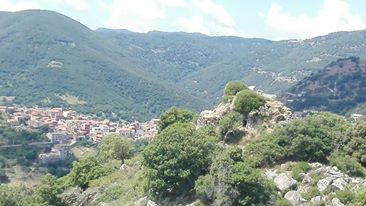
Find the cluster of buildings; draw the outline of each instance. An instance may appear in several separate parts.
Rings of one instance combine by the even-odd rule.
[[[158,127],[159,119],[153,119],[149,121],[141,123],[136,121],[134,122],[113,122],[107,119],[101,120],[69,110],[65,110],[61,108],[36,108],[16,107],[0,106],[0,112],[4,113],[7,117],[7,122],[12,126],[16,128],[35,129],[44,126],[48,126],[49,132],[47,135],[49,141],[55,145],[50,153],[40,155],[40,159],[46,161],[51,161],[67,157],[70,152],[70,146],[79,141],[85,139],[89,139],[95,142],[100,142],[105,135],[112,134],[118,134],[133,139],[151,139],[156,135]]]

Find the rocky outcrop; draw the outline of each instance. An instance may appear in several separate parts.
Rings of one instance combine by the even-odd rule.
[[[303,206],[316,205],[324,203],[326,205],[341,206],[345,205],[336,196],[336,192],[339,191],[349,190],[353,192],[366,188],[366,179],[355,177],[351,177],[341,171],[336,167],[327,166],[319,163],[310,163],[311,170],[305,173],[300,173],[300,179],[297,181],[291,177],[292,173],[290,170],[292,163],[282,164],[280,168],[272,169],[267,169],[262,173],[268,180],[273,180],[280,194],[293,206]]]
[[[98,192],[87,191],[83,191],[79,188],[71,188],[63,193],[61,199],[62,197],[62,201],[68,205],[73,206],[84,206],[89,205],[92,200],[96,197],[97,193]]]
[[[214,126],[218,125],[218,123],[225,115],[231,111],[232,111],[232,104],[228,103],[221,103],[213,110],[206,110],[201,112],[197,121],[197,127],[202,128],[200,127],[210,126]]]
[[[257,110],[250,113],[247,125],[248,128],[255,128],[259,125],[264,126],[264,128],[271,128],[276,124],[283,123],[287,122],[293,118],[293,114],[289,108],[279,101],[271,98],[266,98],[266,102],[265,106]],[[207,110],[201,112],[197,121],[197,127],[199,128],[207,126],[217,126],[219,121],[228,113],[234,109],[233,103],[221,103],[213,110]],[[234,99],[232,102],[235,102],[235,97]]]

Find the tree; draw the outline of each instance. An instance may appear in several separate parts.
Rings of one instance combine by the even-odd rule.
[[[63,189],[57,178],[49,174],[47,174],[42,178],[41,183],[42,184],[37,185],[37,187],[33,195],[32,194],[33,200],[32,202],[42,205],[53,206],[65,206],[61,199],[61,198],[57,196],[62,193]]]
[[[211,155],[215,147],[214,143],[209,140],[204,134],[204,132],[197,132],[192,124],[186,123],[176,123],[166,128],[159,133],[145,149],[142,154],[144,159],[143,164],[145,169],[144,172],[147,179],[147,188],[151,191],[153,195],[157,194],[163,196],[169,194],[173,196],[179,194],[184,194],[193,188],[195,180],[201,175],[206,173],[211,162]]]
[[[243,90],[247,90],[248,89],[247,86],[240,82],[236,81],[232,81],[226,84],[224,91],[224,102],[230,102],[237,93]]]
[[[220,154],[216,155],[211,166],[208,174],[204,176],[200,176],[196,183],[195,187],[197,194],[198,194],[204,197],[204,201],[211,202],[215,205],[229,206],[232,205],[264,205],[269,201],[272,190],[272,188],[269,183],[263,178],[258,170],[250,167],[244,163],[241,149],[237,147],[231,147],[221,150],[220,149]]]
[[[106,159],[101,158],[96,154],[98,153],[90,153],[82,157],[79,161],[75,161],[71,170],[66,179],[69,185],[73,186],[77,186],[83,189],[84,191],[89,185],[90,181],[109,174],[115,171],[116,166],[113,161],[106,161]]]
[[[251,111],[256,110],[265,105],[265,99],[252,91],[248,90],[244,90],[237,93],[236,98],[234,101],[234,110],[242,114],[244,118],[243,119],[243,125],[246,126],[246,121],[247,123],[248,116]]]
[[[162,114],[161,114],[160,118],[159,127],[159,132],[161,131],[170,125],[174,123],[184,123],[193,122],[196,117],[196,115],[194,112],[187,110],[183,109],[179,109],[175,107],[171,107],[171,108]]]
[[[131,157],[133,154],[133,148],[131,142],[126,138],[119,135],[113,135],[108,135],[104,137],[101,144],[100,149],[101,154],[106,158],[111,158],[121,160],[124,164],[124,160]]]

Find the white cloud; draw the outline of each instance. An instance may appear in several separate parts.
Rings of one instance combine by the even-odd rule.
[[[79,10],[83,11],[81,10],[85,10],[89,9],[89,6],[87,2],[85,1],[87,0],[63,0],[64,2],[65,3],[75,9]]]
[[[204,19],[202,16],[198,15],[195,15],[190,18],[183,17],[179,17],[178,22],[181,27],[187,32],[198,32],[206,34],[209,34],[210,32],[208,28],[204,25]]]
[[[40,7],[41,6],[37,3],[32,1],[21,1],[11,2],[8,0],[0,0],[0,10],[3,11],[17,11],[29,9],[39,9]]]
[[[175,23],[179,26],[178,30],[181,29],[188,32],[198,32],[213,35],[237,35],[238,33],[235,29],[235,22],[223,6],[216,3],[211,0],[132,0],[114,0],[111,5],[109,20],[106,26],[112,28],[123,28],[134,31],[141,32],[147,32],[159,28],[159,24],[167,20],[171,23]],[[169,9],[177,9],[183,14],[179,17],[172,18],[168,12]]]
[[[309,38],[327,34],[331,32],[342,31],[347,31],[365,29],[365,24],[360,16],[352,14],[351,7],[345,0],[324,0],[323,6],[319,10],[316,15],[312,16],[305,14],[301,14],[293,15],[286,11],[278,4],[272,3],[269,11],[266,16],[266,23],[272,28],[278,32],[282,33],[286,33],[296,38]]]
[[[128,29],[134,31],[141,32],[145,32],[153,30],[156,25],[157,21],[166,17],[165,9],[159,5],[157,1],[153,0],[132,0],[134,1],[126,0],[114,0],[111,5],[110,16],[107,25],[108,26],[115,29],[120,28]]]

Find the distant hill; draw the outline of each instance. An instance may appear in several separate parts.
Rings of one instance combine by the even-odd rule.
[[[142,120],[156,116],[165,109],[173,105],[189,107],[196,110],[200,109],[207,104],[166,81],[156,78],[153,74],[145,72],[135,60],[130,59],[111,42],[79,23],[63,15],[51,11],[31,10],[13,13],[0,12],[0,97],[16,97],[11,103],[24,105],[57,106],[69,107],[86,113],[109,114],[114,113],[120,117],[127,119],[138,119]]]
[[[274,41],[263,39],[251,39],[236,37],[212,37],[196,33],[172,32],[161,32],[137,33],[124,30],[114,30],[103,28],[93,31],[76,21],[55,12],[39,10],[29,10],[18,12],[0,12],[0,104],[10,104],[69,107],[80,112],[142,120],[155,117],[167,108],[173,105],[189,108],[196,111],[211,107],[220,101],[225,84],[232,80],[241,80],[250,85],[254,85],[269,93],[281,94],[299,81],[322,68],[332,61],[351,56],[358,56],[366,60],[366,31],[339,32],[303,41],[296,40]]]
[[[299,82],[290,89],[287,98],[292,99],[291,105],[295,110],[314,109],[330,111],[341,114],[345,114],[346,113],[355,107],[361,106],[361,104],[366,103],[366,61],[362,60],[358,57],[351,57],[343,59],[338,59],[337,61],[333,62],[320,71],[315,73]]]

